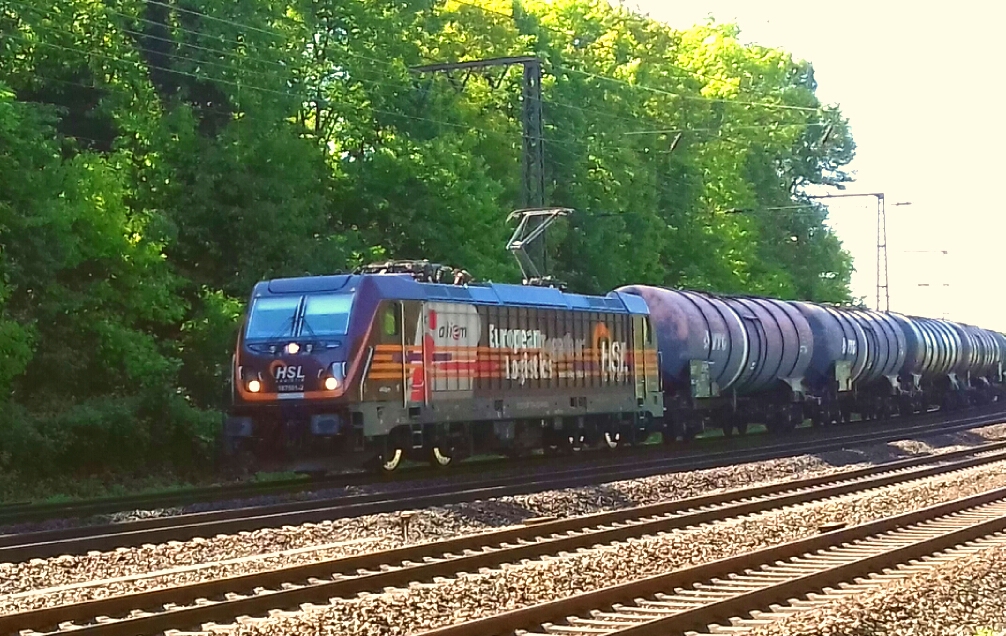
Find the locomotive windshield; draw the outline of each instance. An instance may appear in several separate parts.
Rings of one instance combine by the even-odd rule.
[[[246,334],[246,338],[250,340],[264,340],[293,337],[296,321],[296,315],[301,302],[301,297],[271,297],[259,298],[254,301],[250,314]]]
[[[303,296],[264,297],[256,299],[252,306],[245,336],[247,340],[254,341],[285,339],[300,337],[305,338],[339,336],[347,334],[350,312],[353,300],[353,294],[315,294]]]
[[[353,294],[322,294],[308,296],[306,299],[301,330],[301,335],[306,337],[315,336],[328,336],[345,335],[348,328],[349,318],[353,300]]]

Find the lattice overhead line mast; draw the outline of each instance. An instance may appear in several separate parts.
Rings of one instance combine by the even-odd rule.
[[[543,208],[545,203],[543,128],[542,105],[542,66],[540,58],[533,56],[518,56],[420,66],[411,69],[416,73],[441,73],[449,76],[457,89],[462,91],[473,73],[482,73],[493,68],[506,68],[518,65],[523,66],[521,123],[522,127],[522,154],[521,207],[526,208]],[[543,237],[536,246],[543,273],[545,269],[545,242]],[[463,72],[461,83],[455,82],[455,73]],[[497,82],[492,84],[494,88],[500,86]]]

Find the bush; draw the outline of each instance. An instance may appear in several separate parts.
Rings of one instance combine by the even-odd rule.
[[[183,398],[173,395],[149,395],[120,398],[102,397],[79,403],[55,415],[40,415],[16,406],[5,408],[0,416],[0,470],[10,479],[28,483],[65,478],[107,481],[169,475],[189,477],[206,476],[212,471],[216,436],[220,420],[220,413],[193,408]]]

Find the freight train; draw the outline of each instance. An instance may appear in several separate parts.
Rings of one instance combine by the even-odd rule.
[[[565,453],[577,449],[640,443],[658,432],[665,441],[686,440],[710,427],[743,434],[755,422],[782,434],[808,419],[819,425],[923,412],[935,406],[948,411],[1001,400],[1006,335],[955,322],[810,303],[630,285],[601,296],[579,295],[549,286],[471,283],[464,273],[421,262],[379,264],[351,274],[275,279],[256,284],[232,361],[232,404],[224,421],[223,440],[226,457],[258,467],[317,472],[363,463],[390,472],[408,458],[445,466],[473,454]]]

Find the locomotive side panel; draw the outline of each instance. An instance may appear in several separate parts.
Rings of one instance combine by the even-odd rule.
[[[637,378],[646,378],[647,362],[656,370],[656,347],[640,343],[641,359],[635,355],[633,314],[515,306],[438,302],[404,303],[405,344],[377,343],[374,348],[379,352],[366,380],[365,421],[370,422],[380,403],[381,423],[364,427],[367,438],[386,434],[395,427],[413,422],[466,422],[613,413],[634,413],[638,406]],[[646,384],[652,394],[658,390],[655,377]],[[403,374],[405,379],[401,393],[394,387]],[[404,400],[396,404],[395,396],[404,394]]]

